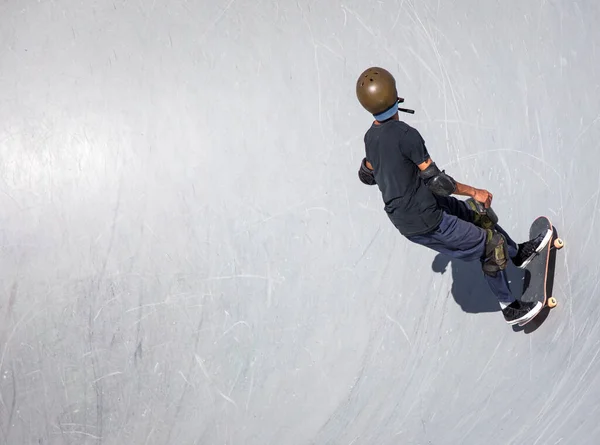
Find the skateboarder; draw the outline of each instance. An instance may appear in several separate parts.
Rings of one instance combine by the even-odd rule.
[[[539,313],[544,305],[516,300],[511,292],[505,270],[509,259],[518,267],[524,268],[531,260],[551,239],[552,231],[518,245],[508,235],[486,212],[449,195],[469,196],[483,205],[484,209],[490,209],[493,197],[490,192],[457,182],[444,171],[440,171],[431,157],[419,132],[398,119],[398,103],[402,101],[398,97],[395,78],[383,68],[373,67],[363,72],[358,79],[356,87],[357,98],[363,107],[376,118],[364,137],[366,156],[362,161],[358,173],[360,181],[368,185],[378,185],[385,205],[384,209],[392,223],[408,240],[460,260],[481,262],[485,279],[498,300],[506,322],[511,325],[527,321]]]

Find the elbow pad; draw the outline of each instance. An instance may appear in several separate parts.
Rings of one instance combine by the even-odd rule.
[[[456,183],[454,179],[443,171],[440,171],[433,161],[426,169],[420,172],[421,177],[425,183],[433,193],[442,196],[448,196],[452,194],[456,191]]]
[[[373,172],[366,166],[366,158],[363,158],[360,168],[358,172],[358,175],[361,182],[367,185],[375,185],[376,183]]]

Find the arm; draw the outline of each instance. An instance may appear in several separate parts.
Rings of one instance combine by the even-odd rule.
[[[471,197],[484,204],[485,208],[489,208],[493,199],[493,195],[486,190],[475,188],[469,185],[463,184],[456,181],[452,178],[439,170],[430,157],[424,162],[418,165],[421,175],[427,185],[431,188],[432,192],[441,195],[448,195],[452,194]]]

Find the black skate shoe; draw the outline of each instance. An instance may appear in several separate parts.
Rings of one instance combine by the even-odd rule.
[[[518,245],[518,253],[512,260],[516,267],[524,269],[541,250],[543,250],[552,238],[552,231],[548,230],[545,234],[541,234],[537,237],[531,240]]]
[[[531,302],[515,301],[501,311],[502,312],[506,321],[509,325],[521,324],[530,320],[534,317],[542,310],[543,306],[542,302]]]

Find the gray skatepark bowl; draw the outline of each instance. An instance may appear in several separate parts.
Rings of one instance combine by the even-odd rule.
[[[600,7],[598,2],[358,1],[144,1],[4,0],[0,7],[0,444],[116,444],[277,444],[468,444],[600,444],[600,353],[598,236],[600,185]],[[477,264],[458,263],[409,242],[388,221],[378,189],[361,184],[356,173],[364,153],[363,136],[373,119],[359,105],[354,92],[357,75],[371,65],[387,67],[397,78],[399,93],[416,113],[399,116],[420,131],[434,160],[459,181],[490,190],[502,225],[518,243],[527,239],[530,224],[538,215],[549,215],[567,246],[557,254],[554,293],[559,305],[523,330],[507,326]],[[521,275],[511,270],[514,292],[519,294]]]

